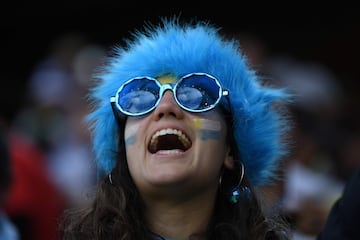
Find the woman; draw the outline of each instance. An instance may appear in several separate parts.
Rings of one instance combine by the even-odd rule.
[[[94,105],[94,111],[88,116],[93,134],[93,144],[102,178],[92,205],[85,209],[69,214],[64,229],[65,239],[177,239],[287,239],[286,228],[263,213],[255,189],[271,182],[275,174],[276,166],[287,151],[283,138],[287,124],[283,114],[274,107],[274,102],[287,100],[288,96],[281,90],[262,86],[254,72],[247,67],[246,59],[241,53],[238,43],[234,40],[225,40],[210,23],[182,23],[177,19],[167,19],[158,26],[148,26],[144,32],[135,32],[133,41],[128,40],[126,48],[117,47],[97,76],[98,83],[91,91],[89,95]]]

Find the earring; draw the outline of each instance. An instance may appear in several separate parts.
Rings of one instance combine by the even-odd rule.
[[[108,178],[111,184],[113,184],[111,173],[109,173]]]
[[[250,189],[246,186],[240,187],[241,184],[244,176],[244,167],[242,163],[240,163],[241,165],[241,173],[238,184],[234,187],[231,193],[230,199],[229,197],[230,202],[235,204],[239,202],[241,196],[245,196],[248,200],[250,197]]]

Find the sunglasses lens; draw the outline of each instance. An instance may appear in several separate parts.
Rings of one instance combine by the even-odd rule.
[[[147,112],[153,108],[159,98],[159,87],[154,80],[149,79],[145,78],[135,79],[124,85],[122,89],[120,90],[118,98],[118,103],[121,109],[127,113],[134,114],[142,114]]]
[[[220,97],[219,93],[220,87],[216,80],[206,75],[191,75],[182,79],[178,84],[177,88],[175,93],[177,98],[181,105],[188,109],[201,112],[203,110],[207,110],[212,108],[218,101]]]

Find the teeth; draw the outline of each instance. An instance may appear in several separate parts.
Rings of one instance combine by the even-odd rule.
[[[191,144],[191,142],[190,141],[182,131],[176,129],[166,128],[168,129],[163,129],[159,131],[156,132],[152,137],[150,142],[150,146],[152,150],[156,150],[155,149],[157,145],[159,136],[163,136],[169,134],[177,135],[178,137],[178,138],[184,146],[185,148],[189,148]]]
[[[162,150],[158,151],[158,153],[166,155],[171,155],[182,152],[182,151],[178,149],[173,149],[175,150]]]

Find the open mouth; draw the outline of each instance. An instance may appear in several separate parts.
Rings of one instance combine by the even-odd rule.
[[[190,148],[192,144],[190,139],[180,130],[176,129],[168,128],[167,129],[163,129],[159,131],[155,132],[150,141],[148,148],[151,153],[155,153],[161,151],[171,151],[171,150],[184,152]]]

